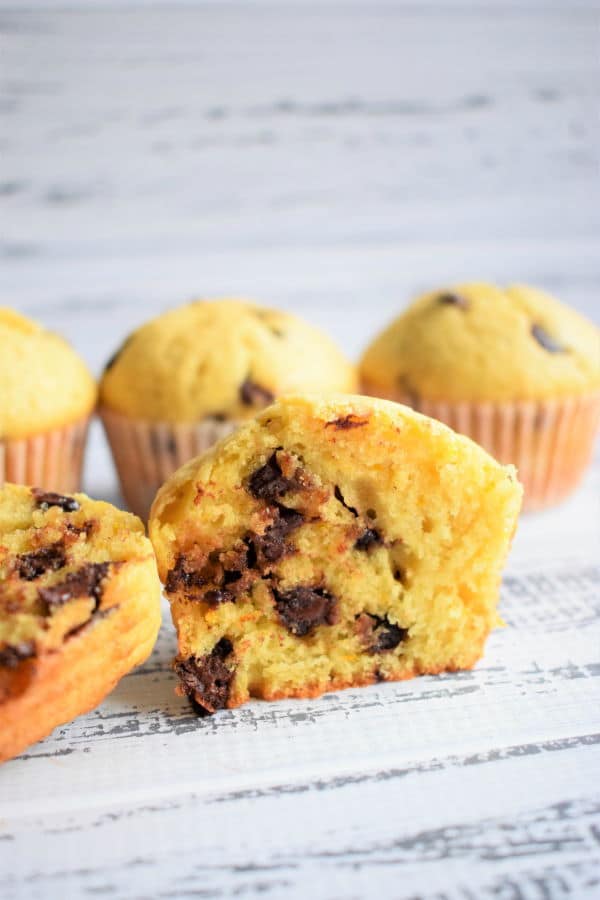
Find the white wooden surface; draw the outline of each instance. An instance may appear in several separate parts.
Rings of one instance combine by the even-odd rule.
[[[539,283],[600,321],[598,56],[596,4],[492,3],[247,3],[114,6],[81,2],[65,12],[48,0],[31,10],[0,5],[0,288],[2,299],[68,335],[97,371],[125,333],[149,315],[196,294],[245,293],[299,312],[330,331],[353,354],[414,293],[446,281],[474,277]],[[153,658],[121,683],[105,703],[0,769],[0,897],[120,897],[426,898],[430,900],[535,900],[600,897],[600,719],[599,464],[579,493],[560,510],[523,518],[503,588],[503,609],[509,627],[492,635],[484,659],[474,672],[344,692],[313,701],[250,705],[200,721],[173,692],[174,635],[167,619]],[[88,492],[118,500],[110,459],[98,427],[94,429],[86,473]]]

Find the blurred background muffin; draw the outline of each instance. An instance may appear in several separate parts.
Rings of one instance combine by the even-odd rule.
[[[197,300],[153,319],[132,334],[107,364],[100,385],[100,410],[121,483],[122,493],[131,510],[145,518],[157,489],[177,467],[204,450],[282,394],[295,390],[310,391],[322,390],[352,392],[357,388],[356,370],[326,335],[293,315],[237,299]]]
[[[96,385],[84,363],[76,353],[61,337],[9,308],[0,308],[0,485],[6,481],[37,486],[51,491],[71,492],[79,489],[88,422],[96,401]]]
[[[438,419],[473,438],[504,463],[515,463],[525,488],[525,508],[541,508],[562,500],[577,486],[590,459],[600,414],[600,332],[594,324],[539,289],[518,284],[505,289],[477,282],[444,289],[423,296],[391,324],[370,345],[359,363],[363,392],[397,400]]]

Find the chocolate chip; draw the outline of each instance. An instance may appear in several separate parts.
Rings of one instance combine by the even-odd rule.
[[[35,499],[37,507],[45,511],[52,507],[58,507],[67,512],[73,512],[80,509],[80,504],[75,498],[52,492],[45,492],[37,488],[33,488],[32,493]]]
[[[302,525],[304,521],[304,515],[296,510],[278,506],[276,517],[273,523],[268,527],[263,535],[256,535],[252,537],[252,544],[256,552],[254,566],[258,562],[265,565],[276,561],[291,551],[284,539],[293,531]]]
[[[531,328],[531,334],[541,347],[551,353],[560,353],[567,352],[567,347],[562,344],[548,333],[540,324],[534,324]]]
[[[205,711],[212,712],[226,707],[229,696],[231,683],[234,673],[234,669],[227,666],[225,661],[233,654],[233,646],[230,640],[224,637],[216,644],[211,653],[199,659],[193,656],[185,660],[179,660],[175,662],[174,668],[182,683],[183,689],[188,696]]]
[[[296,478],[288,478],[284,476],[277,458],[277,451],[275,451],[263,466],[256,470],[250,477],[248,484],[249,492],[257,499],[261,499],[273,503],[290,491],[298,489],[300,485]]]
[[[334,491],[334,495],[337,500],[349,511],[357,518],[359,514],[356,508],[346,503],[339,486],[336,485]]]
[[[36,656],[34,642],[24,642],[18,644],[5,646],[0,652],[0,667],[11,669],[15,669],[22,661]]]
[[[460,295],[452,292],[445,292],[437,296],[437,302],[442,305],[451,305],[456,306],[464,310],[468,308],[468,301]]]
[[[250,406],[266,406],[273,402],[275,398],[274,394],[268,389],[254,382],[248,376],[240,387],[239,392],[240,401],[245,405]]]
[[[75,523],[68,521],[65,522],[65,531],[66,535],[71,535],[77,537],[84,533],[86,541],[91,536],[96,529],[98,523],[94,520],[87,520],[81,525],[76,525]]]
[[[203,594],[201,599],[209,605],[215,607],[226,602],[235,602],[235,597],[232,592],[221,588],[211,589]]]
[[[367,613],[363,613],[356,617],[356,623],[357,631],[367,653],[372,654],[384,652],[395,649],[408,635],[408,629],[402,628],[390,622],[387,618]]]
[[[380,532],[376,529],[370,528],[366,528],[362,534],[355,543],[355,549],[368,552],[374,547],[378,545],[382,545],[384,542]]]
[[[257,552],[254,539],[251,535],[243,541],[246,547],[246,555],[247,565],[248,569],[252,569],[256,568],[258,560],[257,556]]]
[[[48,571],[55,571],[66,565],[66,554],[63,542],[57,542],[35,551],[17,556],[17,570],[20,578],[30,581],[39,577]]]
[[[99,605],[102,597],[103,587],[103,582],[109,571],[110,565],[107,561],[103,563],[90,563],[70,575],[62,582],[51,587],[40,589],[39,596],[46,607],[47,614],[62,606],[73,599],[84,597],[91,597],[95,602],[95,610]]]
[[[237,583],[243,576],[242,571],[236,570],[225,570],[223,574],[222,583],[224,585],[229,585]]]
[[[273,589],[278,614],[284,626],[294,635],[300,637],[308,635],[317,627],[322,624],[333,625],[337,617],[337,606],[335,598],[324,589],[305,586],[299,586],[282,592]]]
[[[166,592],[173,593],[180,591],[192,590],[206,585],[206,579],[202,577],[199,571],[190,567],[188,561],[184,555],[179,555],[176,560],[175,566],[168,572],[165,584]]]
[[[364,426],[368,424],[368,417],[364,417],[362,418],[354,414],[350,414],[327,422],[325,427],[333,427],[337,430],[347,430]]]
[[[213,607],[225,602],[235,602],[237,594],[248,586],[248,547],[246,543],[241,543],[241,545],[231,550],[213,550],[202,564],[196,565],[183,555],[178,556],[174,567],[168,572],[165,587],[168,593],[182,592],[188,600],[205,602]]]

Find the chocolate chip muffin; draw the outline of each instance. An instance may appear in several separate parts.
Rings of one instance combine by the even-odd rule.
[[[364,393],[396,400],[438,419],[476,440],[501,462],[515,464],[525,488],[525,507],[531,509],[548,506],[565,498],[579,483],[591,456],[600,417],[600,332],[594,324],[538,289],[517,285],[503,289],[487,284],[466,284],[433,292],[419,299],[383,331],[366,350],[359,367]]]
[[[0,761],[8,759],[51,732],[53,728],[98,705],[125,673],[143,661],[152,650],[160,624],[160,588],[154,555],[141,522],[133,516],[79,494],[71,496],[6,484],[0,491]]]
[[[0,486],[6,481],[39,485],[49,490],[69,491],[78,490],[88,423],[96,401],[96,386],[84,363],[70,346],[60,337],[27,318],[8,308],[0,308]]]
[[[337,688],[472,667],[481,654],[489,632],[499,621],[496,611],[500,575],[514,530],[521,501],[521,488],[511,467],[503,468],[474,443],[434,421],[389,401],[337,395],[320,398],[293,395],[283,398],[199,458],[186,464],[158,491],[148,526],[179,638],[176,668],[182,690],[200,710],[211,712],[244,703],[250,698],[312,697]]]
[[[179,465],[208,447],[284,393],[299,390],[355,391],[356,371],[327,336],[295,316],[241,300],[196,301],[161,315],[134,332],[107,364],[100,386],[100,412],[108,435],[126,501],[133,511],[145,518],[158,487]]]

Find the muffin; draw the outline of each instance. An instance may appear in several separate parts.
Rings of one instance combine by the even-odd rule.
[[[195,301],[157,317],[133,333],[107,365],[100,386],[100,411],[115,460],[125,501],[135,513],[145,518],[158,487],[183,463],[203,451],[283,393],[298,390],[327,390],[349,392],[356,390],[356,371],[326,335],[293,315],[236,299],[212,301]]]
[[[96,402],[96,385],[82,360],[62,338],[12,310],[0,307],[0,485],[7,481],[39,486],[49,490],[70,492],[79,488],[88,421]]]
[[[389,326],[366,350],[359,368],[364,393],[396,400],[438,419],[477,441],[502,463],[515,463],[525,490],[525,508],[538,509],[560,502],[578,485],[590,459],[600,416],[600,332],[594,324],[538,289],[517,285],[502,289],[487,283],[462,285],[423,296]]]
[[[7,484],[0,491],[0,761],[8,759],[51,732],[53,728],[96,706],[126,672],[143,661],[152,650],[160,624],[160,588],[154,555],[141,522],[133,516],[79,494],[70,496]]]
[[[515,529],[522,493],[512,467],[503,468],[477,445],[440,424],[394,403],[362,397],[287,395],[199,458],[186,464],[160,489],[151,511],[149,530],[179,639],[175,668],[183,691],[203,712],[240,705],[252,696],[270,700],[286,697],[313,697],[334,689],[472,667],[481,655],[488,633],[499,621],[496,609],[501,570]]]

